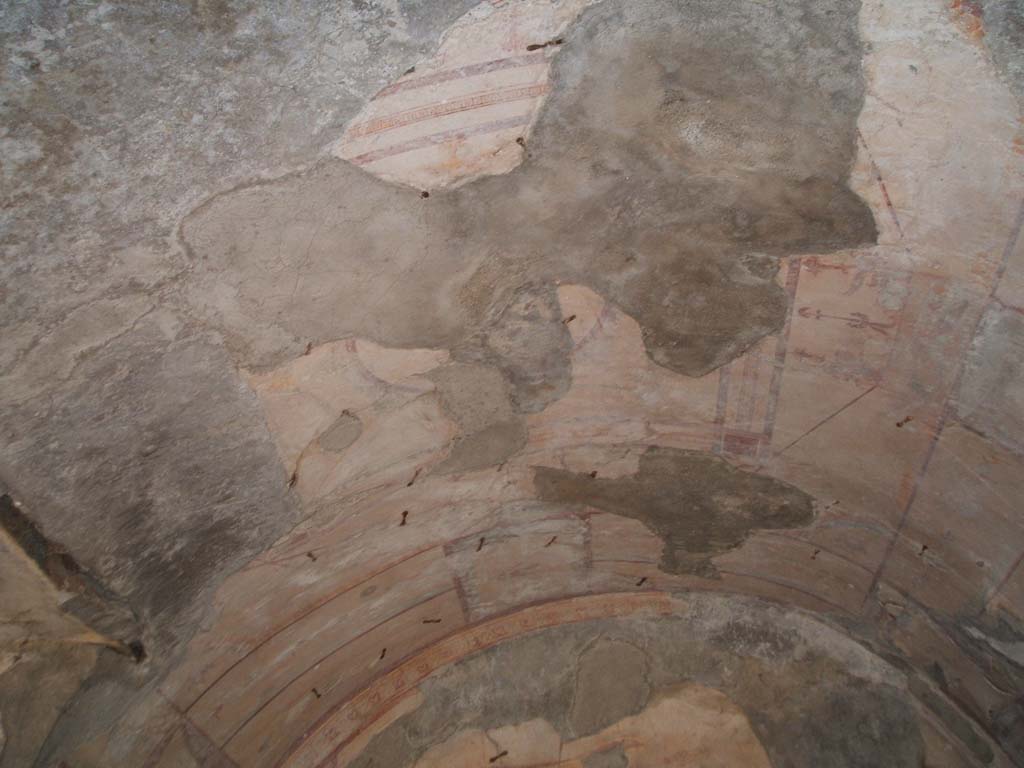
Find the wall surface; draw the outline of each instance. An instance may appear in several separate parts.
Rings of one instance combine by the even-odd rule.
[[[1024,766],[1024,4],[1019,0],[325,0],[22,3],[0,2],[0,271],[0,768],[19,766],[541,766],[620,768],[654,764],[784,766]]]

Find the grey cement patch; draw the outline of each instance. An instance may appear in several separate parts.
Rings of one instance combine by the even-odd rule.
[[[695,682],[723,691],[747,716],[775,768],[889,766],[902,768],[923,765],[923,744],[914,707],[902,675],[843,635],[802,616],[755,602],[708,595],[687,595],[690,608],[684,615],[662,618],[589,621],[536,632],[482,651],[434,674],[422,687],[424,703],[373,738],[363,753],[350,764],[354,768],[399,768],[412,765],[426,750],[465,728],[497,728],[543,717],[568,741],[578,736],[573,717],[579,712],[574,691],[601,697],[633,687],[623,711],[644,706],[661,692],[684,682]],[[732,641],[725,627],[746,624],[742,637],[780,635],[788,639],[754,648]],[[594,648],[628,645],[637,653],[601,655],[600,664],[585,661]],[[594,765],[623,765],[613,751]],[[593,707],[615,707],[615,703],[591,702]]]
[[[526,428],[520,419],[496,422],[464,437],[457,437],[449,455],[436,469],[440,473],[470,471],[500,464],[526,445]]]
[[[363,431],[362,423],[358,417],[347,411],[343,411],[336,421],[322,434],[317,439],[319,445],[326,450],[337,453],[341,453],[357,440]]]
[[[569,720],[573,733],[578,736],[593,734],[640,710],[648,700],[651,692],[647,679],[647,657],[643,651],[630,643],[611,641],[602,639],[580,654],[577,662],[576,685]],[[608,674],[609,669],[616,669],[617,675]]]
[[[640,520],[665,542],[660,568],[671,573],[696,573],[712,576],[715,571],[711,559],[740,545],[753,530],[807,526],[814,517],[813,501],[806,493],[776,479],[738,470],[717,457],[697,452],[650,446],[641,457],[636,476],[608,479],[546,467],[535,467],[535,485],[539,498],[549,501],[590,506],[615,514]]]
[[[475,470],[501,463],[525,445],[527,435],[524,420],[515,414],[512,407],[508,385],[498,370],[489,366],[454,363],[430,372],[428,376],[436,385],[444,409],[460,428],[460,434],[456,437],[449,456],[438,466],[437,471],[443,473]]]
[[[1024,99],[1024,0],[975,0],[963,5],[973,5],[981,11],[985,33],[985,43],[990,50],[997,67],[1011,85],[1018,99]]]
[[[517,407],[534,411],[566,388],[568,343],[553,321],[553,309],[517,299],[523,287],[572,282],[590,286],[638,319],[651,358],[675,371],[699,376],[733,358],[782,324],[787,297],[774,280],[775,256],[811,250],[818,253],[875,240],[870,210],[846,186],[855,148],[855,123],[863,98],[855,1],[791,2],[778,9],[738,0],[724,14],[717,2],[606,2],[589,10],[571,31],[553,69],[553,90],[529,143],[527,160],[516,171],[423,198],[414,191],[394,187],[341,162],[326,162],[307,173],[240,189],[209,201],[185,220],[180,232],[192,255],[191,301],[226,330],[233,353],[246,366],[265,366],[297,355],[308,344],[356,335],[392,346],[463,348],[467,356],[489,353],[515,386]]]
[[[486,362],[499,368],[512,385],[512,402],[517,412],[526,413],[538,412],[568,391],[571,381],[570,359],[571,337],[562,317],[554,286],[527,285],[516,288],[505,303],[492,300],[491,315],[478,332],[453,351],[457,359]],[[491,286],[476,284],[477,290],[486,293],[496,289],[508,279],[498,275]]]

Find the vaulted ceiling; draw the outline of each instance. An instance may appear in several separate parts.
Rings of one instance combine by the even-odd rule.
[[[69,3],[2,4],[2,276],[0,304],[0,766],[500,766],[793,765],[1024,766],[1024,316],[1024,7],[1019,0],[321,0]]]

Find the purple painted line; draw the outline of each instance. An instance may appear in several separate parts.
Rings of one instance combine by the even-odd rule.
[[[721,453],[724,447],[724,426],[728,401],[728,394],[730,383],[731,362],[719,368],[719,384],[717,396],[715,422],[717,432],[713,449],[715,453]]]
[[[479,63],[450,70],[442,71],[416,78],[401,80],[379,91],[375,98],[380,98],[393,95],[397,93],[421,88],[458,79],[486,74],[492,72],[534,65],[544,62],[545,58],[543,51],[520,56],[516,56]]]
[[[787,314],[783,330],[778,339],[775,352],[775,357],[769,390],[769,397],[766,405],[764,433],[766,439],[764,445],[770,447],[774,429],[778,403],[780,396],[787,352],[788,340],[790,334],[794,307],[802,264],[802,260],[798,257],[790,259],[786,279],[785,288],[789,301],[789,310]]]
[[[451,129],[422,137],[381,149],[368,152],[349,158],[349,162],[358,165],[365,165],[386,158],[447,142],[456,139],[462,139],[471,136],[487,134],[510,128],[528,126],[532,118],[530,114],[518,116],[481,124],[470,128]]]
[[[550,90],[546,84],[534,85],[509,87],[465,95],[461,97],[411,109],[382,117],[374,118],[363,123],[351,126],[346,131],[345,136],[351,139],[357,139],[398,129],[424,122],[497,105],[533,99],[543,96]]]

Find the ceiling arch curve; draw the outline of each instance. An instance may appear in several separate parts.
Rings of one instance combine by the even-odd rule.
[[[3,551],[27,604],[6,618],[13,648],[54,647],[69,671],[44,733],[10,747],[40,764],[301,766],[470,764],[628,766],[684,745],[665,738],[664,719],[716,709],[755,758],[772,765],[853,764],[856,751],[894,764],[1008,766],[1024,761],[1024,404],[1019,377],[1024,360],[1024,173],[1018,80],[1001,3],[865,0],[558,2],[490,0],[423,20],[414,4],[352,3],[362,45],[396,64],[363,83],[363,59],[337,64],[355,98],[299,163],[282,152],[166,216],[163,245],[126,244],[109,286],[76,307],[45,298],[51,316],[15,315],[4,389]],[[270,70],[253,42],[261,16],[198,2],[182,28],[247,47],[237,58],[248,78]],[[607,673],[636,695],[636,706],[586,720],[579,703],[613,698],[582,659],[606,644]],[[499,686],[498,664],[529,706],[498,711],[452,692]],[[522,666],[550,642],[550,669],[577,670],[547,691]],[[872,732],[859,747],[815,729],[824,701],[843,728]],[[110,22],[131,39],[157,22],[120,15]],[[275,141],[287,109],[269,96],[280,117],[251,125]],[[800,720],[809,735],[787,742],[776,735]],[[688,668],[658,635],[690,647]],[[301,81],[317,106],[333,91]],[[302,65],[313,80],[326,65],[316,54]],[[87,38],[98,19],[66,23]],[[19,687],[0,713],[13,719]]]

